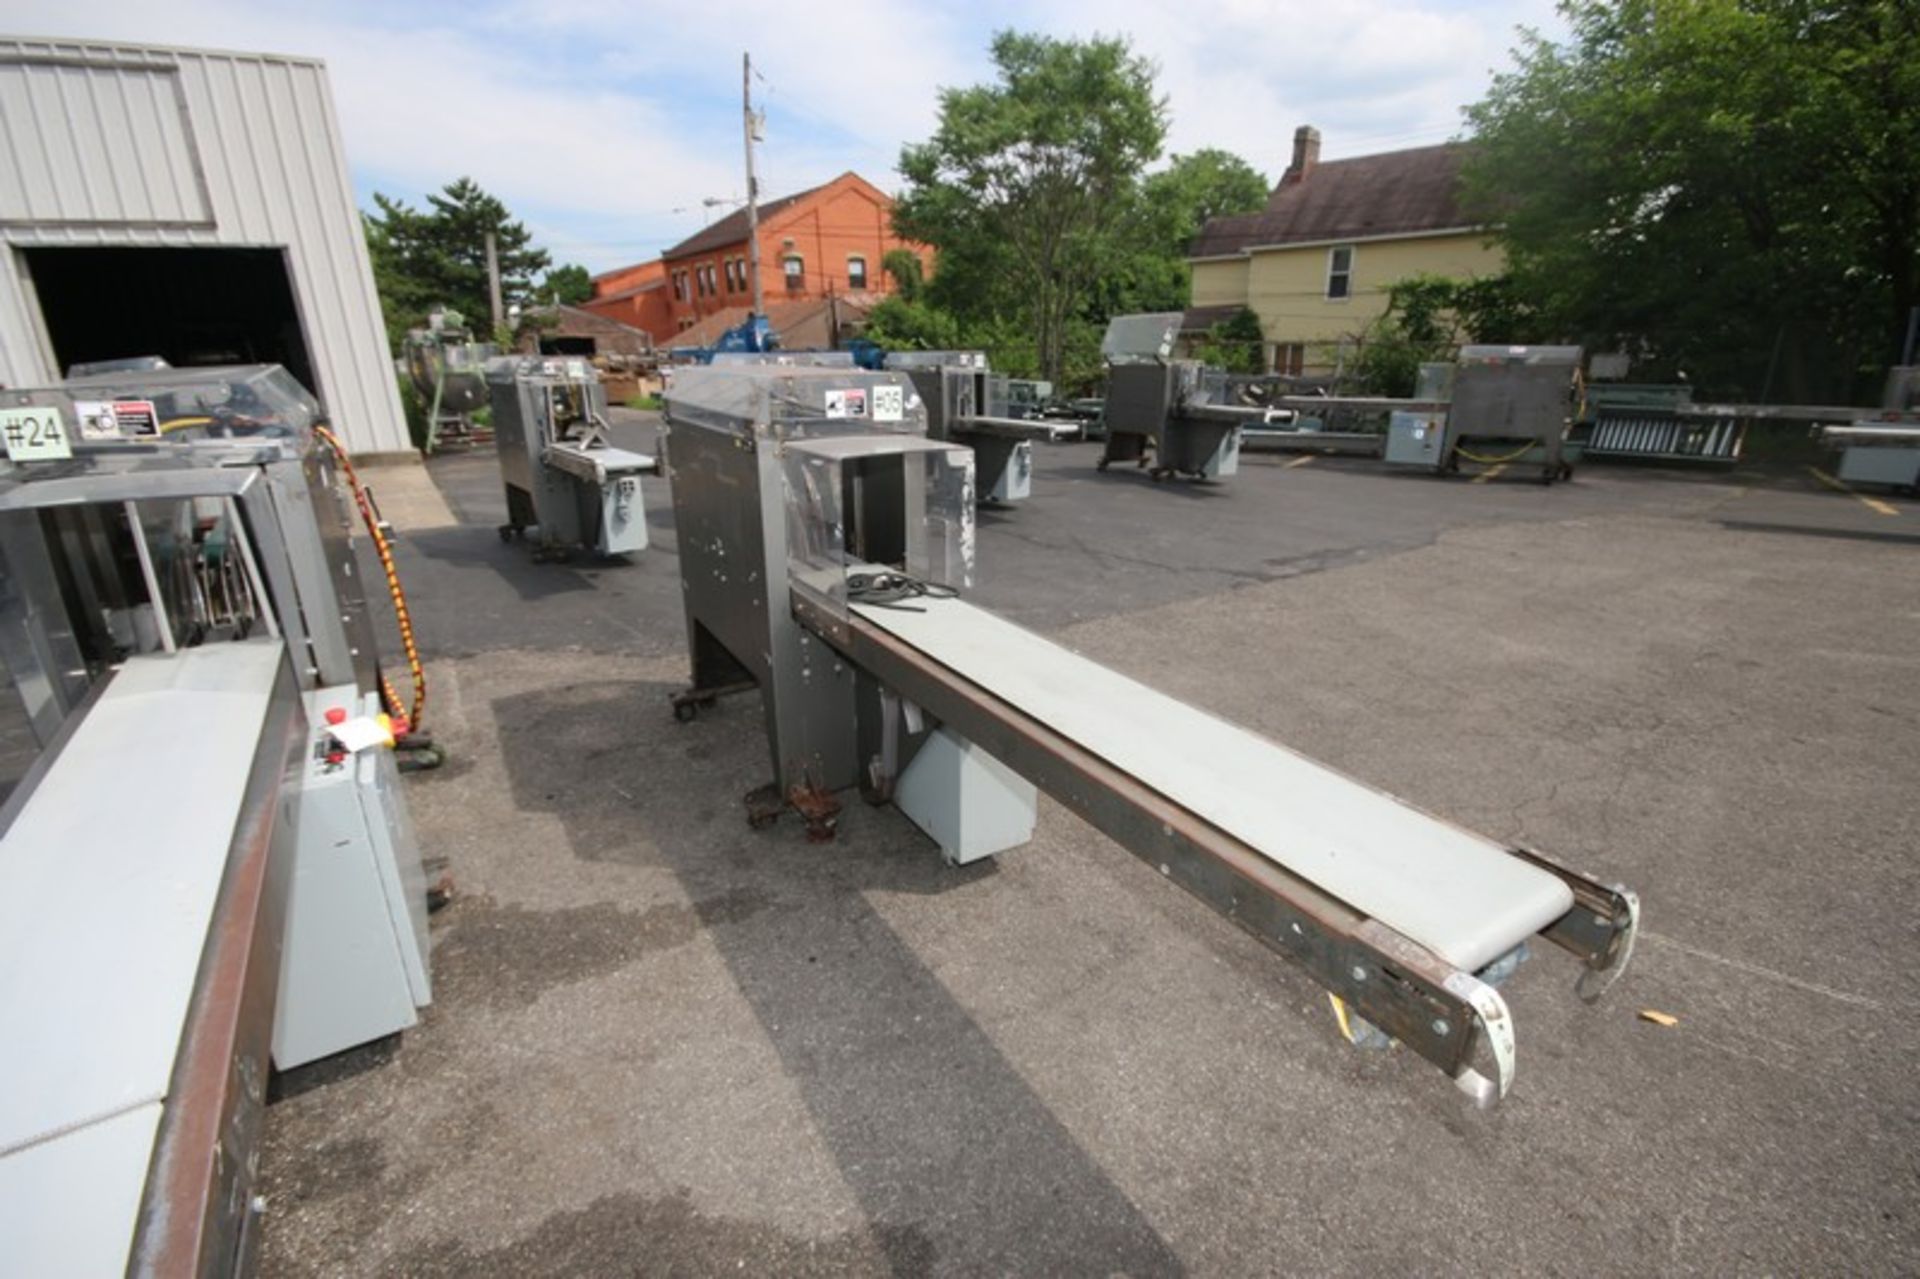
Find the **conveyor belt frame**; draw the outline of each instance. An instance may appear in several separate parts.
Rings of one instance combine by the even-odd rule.
[[[855,613],[842,644],[847,656],[871,677],[981,747],[1266,945],[1303,966],[1317,981],[1377,1026],[1449,1074],[1461,1089],[1484,1107],[1505,1096],[1514,1076],[1515,1044],[1511,1017],[1498,990],[1322,890],[1052,728],[961,676]],[[1540,934],[1585,962],[1581,997],[1596,999],[1628,959],[1639,908],[1632,894],[1558,865],[1533,850],[1514,848],[1510,852],[1567,883],[1576,906]],[[1483,1041],[1492,1064],[1491,1079],[1475,1066]]]

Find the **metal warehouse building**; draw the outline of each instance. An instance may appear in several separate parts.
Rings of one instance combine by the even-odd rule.
[[[45,385],[75,362],[158,353],[178,366],[277,361],[316,393],[353,451],[364,454],[410,452],[358,212],[354,202],[323,62],[306,58],[0,36],[0,385]]]

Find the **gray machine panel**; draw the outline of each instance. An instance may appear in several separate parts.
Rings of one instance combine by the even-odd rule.
[[[1445,414],[1395,411],[1390,416],[1384,458],[1388,464],[1423,467],[1438,472],[1446,462],[1445,434]]]
[[[1838,469],[1838,478],[1847,483],[1863,483],[1908,488],[1920,485],[1920,445],[1903,447],[1856,443],[1849,443],[1843,452]]]
[[[310,731],[300,779],[299,829],[274,1030],[273,1057],[277,1068],[288,1069],[407,1028],[417,1022],[416,1008],[430,1003],[425,876],[390,752],[376,748],[336,759],[328,748],[327,712],[333,708],[350,715],[377,713],[377,698],[344,685],[308,695]]]

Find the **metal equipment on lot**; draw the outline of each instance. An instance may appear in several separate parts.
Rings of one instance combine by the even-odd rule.
[[[1461,348],[1443,424],[1409,405],[1391,425],[1385,458],[1390,463],[1441,472],[1457,472],[1463,461],[1484,467],[1536,467],[1544,484],[1571,477],[1579,446],[1568,443],[1583,354],[1579,347],[1472,345]]]
[[[1881,485],[1913,491],[1920,488],[1920,366],[1897,366],[1890,369],[1881,412],[1865,414],[1850,424],[1827,424],[1822,429],[1822,441],[1842,449],[1837,473],[1841,482]]]
[[[475,342],[460,313],[438,308],[430,314],[428,328],[409,330],[404,344],[407,370],[416,392],[427,402],[427,436],[422,450],[431,455],[449,442],[466,448],[484,439],[484,434],[476,431],[472,413],[487,404],[488,393],[484,375],[486,363],[497,355],[497,348],[490,343]]]
[[[498,529],[504,541],[535,531],[535,559],[563,558],[581,547],[603,557],[643,549],[649,544],[639,476],[656,469],[653,457],[612,446],[607,440],[606,397],[593,368],[582,358],[523,356],[497,359],[487,366],[496,442],[506,494],[509,521]]]
[[[1691,387],[1681,384],[1589,383],[1586,390],[1586,416],[1590,421],[1583,443],[1583,456],[1594,457],[1732,465],[1738,462],[1750,422],[1725,406],[1694,405]]]
[[[1105,470],[1118,461],[1148,468],[1155,481],[1174,475],[1211,480],[1232,476],[1238,469],[1242,426],[1269,421],[1269,409],[1225,402],[1226,374],[1195,361],[1171,358],[1183,313],[1175,312],[1114,316],[1103,339],[1102,352],[1109,370],[1104,416],[1108,433],[1099,469]]]
[[[0,649],[12,696],[0,695],[0,963],[0,1219],[8,1223],[6,1269],[33,1274],[212,1274],[244,1269],[256,1206],[250,1187],[269,1063],[288,1068],[409,1027],[429,998],[424,879],[375,691],[381,683],[350,513],[339,500],[314,401],[278,366],[105,373],[47,389],[0,391]]]
[[[1072,429],[1042,418],[1015,415],[1009,399],[1010,380],[988,370],[985,353],[976,351],[889,352],[884,366],[907,374],[925,406],[928,436],[971,447],[975,456],[977,495],[981,501],[1011,502],[1025,499],[1031,494],[1033,441],[1056,439]]]
[[[1628,960],[1638,916],[1634,896],[1542,857],[1471,834],[1249,732],[1157,692],[967,602],[973,579],[972,453],[926,437],[926,415],[898,372],[740,366],[682,371],[666,400],[667,460],[680,539],[693,685],[673,701],[682,720],[729,691],[760,691],[775,781],[747,798],[757,825],[793,808],[816,840],[834,836],[841,791],[857,785],[870,801],[893,801],[958,863],[1024,844],[1032,832],[1041,789],[1306,970],[1334,994],[1346,1020],[1409,1045],[1485,1105],[1506,1094],[1514,1074],[1513,1020],[1495,987],[1538,935],[1572,952],[1587,966],[1581,993],[1595,998]]]

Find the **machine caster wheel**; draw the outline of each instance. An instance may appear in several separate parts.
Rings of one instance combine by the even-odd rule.
[[[1100,472],[1105,472],[1109,469],[1110,459],[1104,457],[1096,463],[1096,470]]]
[[[1158,468],[1155,468],[1149,471],[1149,476],[1152,481],[1156,483],[1164,482],[1167,477],[1167,472]]]
[[[713,707],[717,701],[717,693],[702,693],[697,690],[689,690],[672,696],[672,707],[675,720],[682,723],[692,723],[697,717],[700,710]]]
[[[499,538],[502,543],[511,542],[518,534],[518,529],[509,524],[502,524],[497,530]]]

